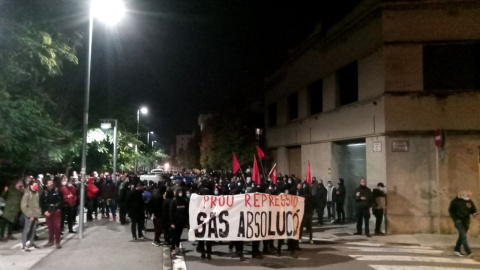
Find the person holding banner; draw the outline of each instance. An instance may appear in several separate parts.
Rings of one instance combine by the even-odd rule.
[[[201,258],[202,260],[206,258],[206,259],[210,261],[211,260],[212,248],[212,242],[210,241],[198,241],[197,249],[198,250],[196,251],[201,253]],[[202,180],[200,188],[198,194],[201,195],[213,195],[213,192],[208,188],[208,184],[206,180]],[[206,245],[206,251],[207,255],[205,257],[205,243]]]

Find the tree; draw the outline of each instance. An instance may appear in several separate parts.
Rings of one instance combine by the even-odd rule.
[[[8,18],[2,18],[0,21],[2,25],[0,36],[2,36],[2,42],[0,47],[0,131],[0,171],[4,174],[9,175],[23,173],[30,170],[45,166],[51,161],[48,151],[65,143],[66,139],[72,136],[71,132],[62,128],[61,124],[53,121],[47,109],[55,105],[45,91],[45,80],[61,74],[61,69],[64,62],[79,64],[75,52],[75,48],[78,44],[79,35],[67,36],[57,32],[47,25],[35,24],[29,21],[14,21]]]
[[[223,114],[215,115],[206,125],[202,134],[201,153],[201,164],[203,168],[210,170],[232,170],[232,152],[235,152],[240,164],[245,166],[253,161],[253,156],[255,152],[255,147],[256,143],[254,133],[254,128],[244,124],[248,120],[245,114],[238,113],[234,115]]]

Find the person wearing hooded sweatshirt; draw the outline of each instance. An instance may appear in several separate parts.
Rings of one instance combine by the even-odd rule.
[[[324,185],[322,180],[321,178],[318,182],[314,176],[311,181],[318,184],[317,185],[313,184],[312,185],[312,195],[314,196],[315,204],[315,209],[317,214],[318,220],[318,225],[322,227],[323,223],[324,210],[326,206],[327,202],[327,190]]]
[[[206,258],[210,261],[211,260],[212,248],[212,241],[198,241],[198,243],[196,251],[200,253],[201,253],[201,258],[202,260]],[[198,194],[204,196],[212,195],[215,193],[210,189],[208,188],[208,184],[206,180],[202,180],[198,192]],[[218,191],[217,189],[217,194],[214,194],[218,196]],[[206,254],[208,255],[206,257],[205,253]],[[206,245],[206,249],[205,251],[205,247]]]
[[[92,215],[94,210],[95,205],[96,195],[98,191],[98,189],[94,184],[94,177],[90,177],[88,180],[87,191],[87,221],[93,221]]]
[[[314,198],[311,193],[310,189],[310,185],[306,182],[302,183],[304,184],[299,184],[298,196],[305,198],[304,205],[305,203],[304,211],[304,215],[301,226],[300,233],[300,239],[302,238],[303,230],[304,226],[306,228],[308,233],[309,233],[309,241],[312,245],[313,244],[312,235],[312,221],[316,203]]]
[[[142,194],[144,190],[144,186],[141,181],[137,183],[136,188],[129,193],[126,201],[128,214],[131,220],[131,230],[133,242],[137,240],[137,230],[139,239],[144,239],[143,232],[145,217],[144,212],[145,204],[142,197]]]
[[[107,173],[105,173],[105,183],[103,183],[101,190],[101,195],[104,202],[104,206],[106,210],[105,214],[104,219],[109,219],[110,217],[110,211],[112,214],[113,221],[116,221],[116,185],[112,180],[111,176]]]
[[[64,204],[62,208],[61,230],[63,233],[65,220],[66,220],[68,225],[69,233],[77,233],[73,230],[73,226],[75,219],[75,215],[76,211],[75,207],[77,199],[77,192],[75,187],[73,185],[71,178],[68,182],[65,177],[62,181],[62,185],[61,190],[63,194],[64,198]]]
[[[151,206],[154,228],[154,238],[152,242],[152,245],[157,246],[161,245],[160,244],[160,236],[162,232],[163,227],[162,220],[162,205],[164,200],[163,195],[164,194],[166,189],[164,185],[160,187],[156,187],[154,190],[151,201]]]
[[[20,210],[20,204],[22,199],[24,188],[22,180],[17,179],[9,187],[5,187],[3,193],[2,191],[1,197],[5,199],[5,205],[2,216],[0,218],[0,242],[4,242],[10,240],[17,240],[13,235],[13,226],[17,219],[18,213]],[[3,237],[6,229],[8,229],[7,237]]]
[[[449,213],[459,234],[456,244],[454,248],[454,254],[461,257],[464,255],[460,251],[462,245],[466,253],[467,257],[472,257],[472,253],[469,247],[467,240],[467,232],[469,228],[470,220],[470,215],[473,215],[474,217],[478,216],[477,210],[474,203],[471,199],[471,191],[462,191],[458,196],[451,201],[449,208]]]
[[[26,252],[30,252],[30,248],[38,248],[34,243],[34,237],[37,223],[38,219],[42,216],[42,211],[40,207],[40,202],[38,190],[38,183],[32,180],[28,184],[28,188],[25,192],[22,198],[21,203],[21,208],[22,212],[25,217],[25,222],[23,231],[22,236],[22,250]],[[29,245],[27,245],[27,241],[29,241]]]
[[[336,201],[337,221],[336,219],[335,223],[344,224],[345,222],[345,216],[344,207],[346,195],[346,189],[344,184],[344,180],[345,179],[341,178],[339,180],[338,187],[336,191],[336,197],[335,195]]]
[[[172,200],[173,200],[174,194],[173,190],[167,188],[166,192],[165,197],[162,204],[162,214],[161,218],[162,218],[163,231],[164,235],[165,245],[170,245],[171,243],[170,224],[171,226],[170,219],[170,208]]]
[[[362,223],[365,222],[365,234],[367,237],[371,237],[369,229],[370,211],[372,204],[372,193],[370,189],[366,185],[366,180],[361,178],[360,182],[360,186],[356,189],[355,194],[355,198],[356,204],[355,209],[355,213],[357,220],[357,232],[353,235],[362,235]]]
[[[172,256],[174,259],[176,255],[184,255],[178,250],[180,243],[181,235],[186,224],[187,224],[187,220],[189,215],[188,208],[188,203],[184,196],[185,192],[184,187],[178,187],[175,193],[175,198],[171,201],[169,216],[170,214],[170,221],[171,227],[173,231],[171,247],[172,249]]]

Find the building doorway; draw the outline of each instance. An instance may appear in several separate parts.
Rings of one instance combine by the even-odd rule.
[[[337,156],[338,172],[339,178],[343,178],[345,181],[345,186],[347,191],[345,205],[345,210],[346,218],[354,218],[355,196],[355,190],[359,185],[359,180],[362,178],[366,178],[366,147],[365,139],[360,140],[336,142],[335,144],[334,151],[337,151],[336,156]]]

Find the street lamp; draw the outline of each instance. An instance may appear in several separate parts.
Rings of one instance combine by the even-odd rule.
[[[118,122],[117,119],[102,119],[100,120],[105,122],[101,123],[101,128],[104,129],[109,129],[111,128],[111,124],[110,121],[113,121],[114,123],[114,135],[113,162],[113,174],[112,178],[115,183],[116,179],[116,175],[117,169],[116,171],[117,159],[117,126]]]
[[[150,134],[155,134],[153,133],[155,132],[151,131],[147,133],[147,144],[151,143],[150,142],[149,140]],[[152,146],[153,148],[153,143]]]
[[[87,56],[86,79],[85,88],[84,105],[83,128],[82,153],[81,168],[81,179],[82,181],[80,195],[80,204],[79,227],[79,239],[83,239],[83,227],[84,215],[85,195],[86,169],[86,159],[87,141],[88,123],[89,101],[91,66],[92,45],[93,27],[93,21],[94,17],[100,18],[105,21],[107,21],[112,24],[119,20],[123,16],[125,9],[121,0],[93,0],[90,2],[89,21],[89,29],[88,52]]]
[[[158,142],[155,140],[156,141],[152,141],[152,149],[154,147],[154,143]]]
[[[149,113],[148,112],[148,109],[145,107],[143,107],[137,110],[137,141],[139,138],[139,129],[140,113],[145,114]],[[135,148],[135,154],[136,152],[135,159],[135,174],[137,174],[137,170],[138,166],[137,159],[138,146],[136,143]]]

